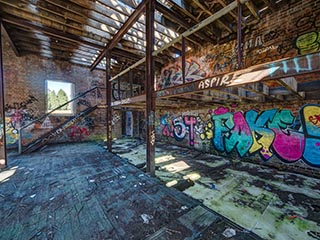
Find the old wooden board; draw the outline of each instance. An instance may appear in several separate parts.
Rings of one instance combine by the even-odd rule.
[[[190,230],[180,232],[178,239],[194,239],[218,220],[223,222],[221,230],[230,223],[212,211],[202,207],[199,202],[174,189],[168,188],[160,181],[146,174],[125,160],[107,151],[102,147],[92,143],[81,143],[79,144],[61,144],[47,147],[40,152],[20,156],[9,152],[10,166],[0,172],[0,211],[1,215],[0,228],[0,239],[113,239],[146,239],[166,229],[173,229],[178,225]]]

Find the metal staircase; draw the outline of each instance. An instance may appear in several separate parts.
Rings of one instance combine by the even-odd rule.
[[[67,102],[55,108],[49,112],[34,120],[23,126],[19,130],[19,142],[18,149],[19,153],[30,153],[40,149],[49,143],[52,143],[59,136],[65,131],[79,121],[98,108],[98,99],[100,95],[101,97],[100,89],[101,88],[95,87],[80,94],[79,94],[74,98]],[[57,114],[61,108],[73,102],[77,103],[76,104],[76,113],[72,116],[67,117],[65,116],[60,116],[62,118],[57,120],[59,117]],[[46,120],[51,118],[55,119],[54,124],[48,128],[41,128],[35,130],[34,126],[38,125],[43,125]]]

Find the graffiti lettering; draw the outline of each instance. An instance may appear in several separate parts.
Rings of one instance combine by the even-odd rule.
[[[173,138],[177,141],[183,141],[188,138],[188,145],[193,146],[198,143],[204,143],[209,141],[217,151],[229,153],[235,151],[242,157],[253,154],[259,154],[263,161],[268,161],[271,157],[276,156],[285,163],[292,163],[301,160],[312,166],[320,167],[320,105],[305,105],[300,109],[299,116],[295,117],[290,110],[271,109],[260,112],[254,110],[250,110],[244,113],[238,111],[232,112],[229,108],[219,107],[213,111],[209,111],[210,119],[190,115],[175,117],[171,117],[167,114],[161,117],[162,136]],[[301,119],[301,127],[299,131],[295,128],[295,123],[297,119]]]
[[[200,89],[213,88],[211,87],[225,86],[231,83],[232,75],[226,75],[222,77],[215,77],[207,79],[204,80],[199,83],[198,88]]]

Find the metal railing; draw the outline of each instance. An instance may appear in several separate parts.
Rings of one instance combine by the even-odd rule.
[[[56,112],[63,107],[68,105],[73,102],[81,98],[85,97],[85,101],[86,103],[92,105],[90,106],[98,105],[98,99],[102,97],[102,95],[100,92],[101,87],[95,87],[93,88],[88,90],[84,92],[79,94],[75,97],[59,106],[53,109],[39,117],[26,124],[22,126],[18,129],[18,150],[19,154],[21,154],[23,150],[23,131],[25,131],[29,127],[34,124],[38,123],[42,123],[47,117],[51,115],[56,114],[55,116],[57,117],[61,116],[62,117],[67,117],[66,115],[60,114],[59,115],[54,112]],[[35,135],[35,139],[31,138],[30,142],[26,144],[27,146],[38,138],[42,136],[43,134],[42,132],[41,134]],[[94,91],[94,98],[95,99],[89,98],[87,97],[89,93],[93,93]],[[71,115],[75,116],[77,115],[77,111],[76,111]],[[80,109],[80,105],[86,105],[79,103],[78,104]],[[87,107],[91,107],[87,105],[85,106]],[[92,97],[93,95],[89,95]]]

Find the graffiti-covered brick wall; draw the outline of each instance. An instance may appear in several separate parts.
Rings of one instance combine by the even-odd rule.
[[[220,106],[210,109],[206,109],[194,111],[187,111],[178,113],[174,112],[161,112],[158,117],[160,121],[157,125],[157,133],[159,138],[163,141],[168,141],[175,144],[195,148],[204,151],[246,161],[252,161],[258,164],[266,164],[284,168],[293,169],[294,171],[315,174],[319,176],[320,168],[320,105],[315,102],[301,105],[301,103],[293,103],[276,106],[269,104],[246,106],[238,106],[236,103],[229,106]]]
[[[104,87],[104,83],[105,75],[104,71],[96,70],[91,72],[88,68],[66,62],[41,58],[35,55],[29,55],[16,57],[6,38],[3,37],[4,49],[3,54],[5,91],[6,131],[7,147],[16,146],[18,138],[18,128],[23,125],[44,114],[46,101],[45,90],[45,80],[56,80],[73,83],[75,88],[75,94],[83,92],[96,86]],[[99,109],[75,123],[58,137],[55,141],[81,141],[81,140],[101,138],[105,137],[105,109]],[[22,139],[26,141],[30,134],[37,134],[39,129],[48,128],[52,128],[55,122],[63,120],[56,117],[51,117],[46,119],[42,124],[35,124],[33,129],[24,135]],[[102,99],[105,98],[105,90],[97,97]],[[85,99],[81,102],[77,102],[77,105],[85,105]]]
[[[312,0],[298,1],[291,1],[278,11],[268,15],[257,23],[244,29],[243,36],[243,67],[247,67],[280,59],[320,51],[320,2]],[[187,52],[186,65],[186,82],[194,81],[219,74],[231,72],[238,69],[237,54],[237,43],[235,39],[225,43],[216,45],[207,45],[202,48]],[[181,58],[177,58],[175,62],[170,64],[162,69],[161,73],[157,79],[157,90],[168,87],[177,85],[182,83],[182,69]]]

